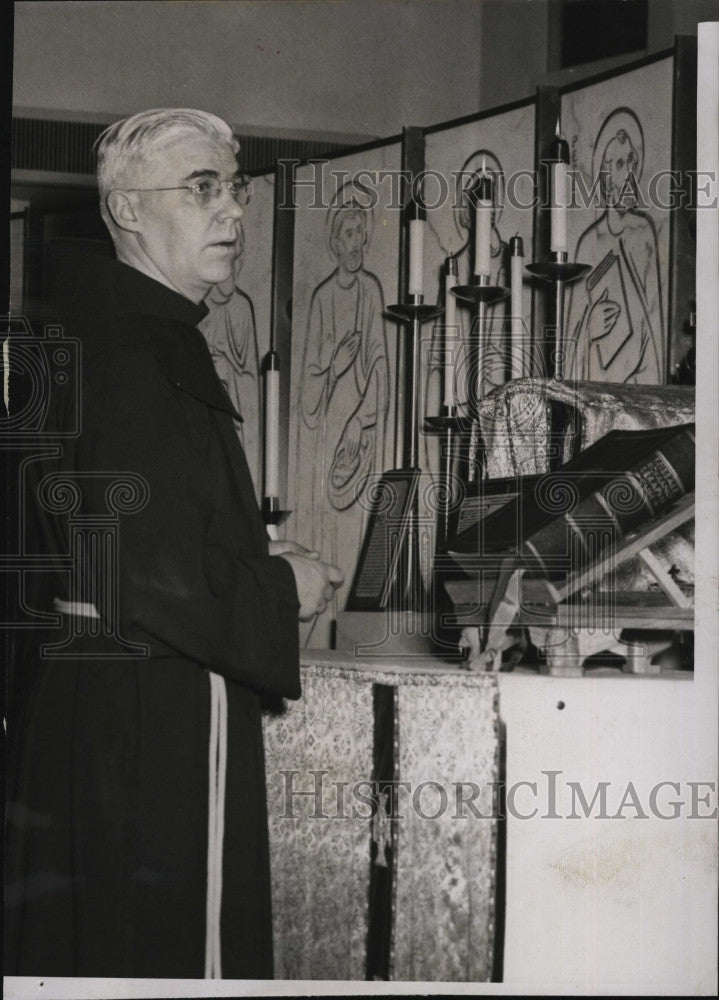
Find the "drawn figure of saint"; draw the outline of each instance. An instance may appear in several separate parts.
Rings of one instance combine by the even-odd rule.
[[[487,173],[492,174],[494,198],[490,242],[490,285],[509,287],[508,244],[502,237],[499,228],[504,202],[505,179],[500,161],[491,150],[481,149],[472,153],[466,160],[456,178],[454,219],[457,230],[464,242],[458,256],[460,283],[473,283],[474,208],[471,204],[468,192],[485,165]],[[496,386],[504,383],[507,377],[508,343],[505,328],[506,304],[499,303],[487,308],[487,338],[484,344],[483,361],[482,396]],[[465,408],[476,398],[476,360],[472,357],[466,335],[457,360],[456,370],[458,403]],[[470,328],[470,312],[463,306],[458,309],[458,316],[464,319],[466,330]]]
[[[244,233],[238,224],[238,241],[232,276],[224,282],[213,287],[204,299],[210,311],[199,326],[208,345],[216,371],[234,406],[243,418],[243,423],[235,421],[236,430],[242,443],[259,500],[261,489],[261,419],[258,353],[255,318],[252,301],[237,285],[242,267],[244,250]]]
[[[593,181],[598,177],[603,212],[580,236],[575,253],[575,261],[595,264],[586,279],[571,286],[567,312],[568,356],[566,368],[567,378],[590,381],[655,384],[662,381],[665,344],[657,232],[653,219],[637,207],[637,185],[643,169],[644,143],[642,127],[635,113],[627,108],[618,108],[607,117],[598,134],[593,153]]]
[[[345,587],[336,592],[335,611],[342,608],[342,600],[351,582],[348,572],[356,563],[366,521],[366,505],[362,500],[368,474],[384,472],[386,424],[389,404],[389,370],[382,287],[377,277],[364,268],[364,257],[372,236],[373,215],[351,185],[344,185],[326,219],[327,246],[337,263],[335,270],[313,290],[309,307],[299,400],[301,418],[298,478],[300,483],[311,481],[309,500],[312,528],[311,547],[346,570]]]

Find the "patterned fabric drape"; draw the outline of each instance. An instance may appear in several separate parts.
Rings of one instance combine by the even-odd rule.
[[[414,981],[487,982],[491,977],[494,940],[494,899],[496,840],[496,821],[492,817],[492,782],[497,779],[496,686],[489,675],[467,674],[442,677],[424,677],[398,687],[399,777],[413,788],[412,807],[404,810],[402,819],[397,821],[395,916],[394,920],[393,979]]]
[[[329,666],[307,665],[302,670],[302,698],[288,703],[286,715],[265,717],[265,742],[276,979],[364,979],[370,857],[370,819],[337,818],[344,813],[351,816],[353,802],[337,803],[335,782],[370,780],[372,776],[373,722],[372,686],[354,671]],[[321,796],[288,794],[288,785],[294,792],[320,789]]]
[[[289,704],[284,714],[265,716],[265,733],[276,979],[365,979],[372,824],[367,808],[352,794],[357,783],[372,779],[373,747],[373,684],[396,687],[395,780],[410,782],[410,790],[398,798],[398,816],[390,822],[395,857],[391,954],[392,980],[487,981],[491,973],[493,950],[496,821],[492,817],[492,787],[497,775],[496,676],[418,666],[416,670],[358,669],[342,665],[341,654],[314,653],[302,667],[302,700]],[[335,782],[345,782],[340,800]],[[367,797],[370,786],[363,785],[360,794]]]
[[[580,452],[612,430],[637,430],[692,423],[695,418],[695,389],[688,386],[658,386],[555,381],[537,378],[525,378],[508,382],[484,397],[479,403],[479,415],[482,438],[486,447],[487,475],[492,478],[542,473],[548,470],[549,421],[548,403],[561,403],[581,416]]]

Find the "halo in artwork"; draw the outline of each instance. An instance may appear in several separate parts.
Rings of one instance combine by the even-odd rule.
[[[605,152],[610,142],[622,131],[626,133],[637,154],[637,168],[634,174],[636,182],[640,182],[644,163],[644,139],[642,126],[637,116],[633,110],[627,107],[619,107],[612,111],[604,121],[600,129],[595,142],[592,157],[592,178],[596,178],[600,172]]]
[[[365,223],[364,251],[368,249],[373,235],[374,223],[373,198],[371,193],[366,188],[358,186],[352,181],[348,181],[339,188],[326,215],[325,226],[325,245],[330,256],[334,261],[334,253],[332,247],[332,235],[335,219],[340,212],[348,209],[364,213]]]
[[[471,154],[465,161],[459,173],[455,175],[455,195],[453,204],[455,225],[460,236],[465,239],[471,228],[471,221],[468,202],[467,190],[472,180],[472,174],[479,176],[484,162],[487,172],[492,175],[494,180],[495,209],[494,226],[498,225],[504,205],[505,189],[505,182],[504,173],[500,162],[494,153],[486,149],[479,149]]]

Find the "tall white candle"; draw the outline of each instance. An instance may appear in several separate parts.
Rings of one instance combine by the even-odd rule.
[[[510,239],[510,266],[511,308],[511,375],[512,379],[524,377],[524,358],[523,293],[523,275],[524,255],[522,238],[517,235]]]
[[[265,438],[264,461],[264,497],[279,497],[279,389],[280,373],[277,360],[277,367],[273,366],[273,354],[276,358],[276,352],[270,352],[270,362],[265,371]]]
[[[457,301],[451,290],[458,282],[458,270],[456,258],[448,257],[446,263],[445,286],[444,343],[443,402],[446,407],[455,406],[455,393],[454,389],[456,360],[458,352],[459,336],[457,321]]]
[[[556,134],[551,146],[550,159],[552,161],[551,174],[550,250],[556,252],[567,252],[567,208],[569,204],[568,170],[569,158],[569,150],[568,143],[559,134],[559,122],[557,122]]]
[[[425,223],[423,219],[415,218],[409,221],[409,272],[408,291],[410,295],[423,295],[423,261],[424,229]]]
[[[491,176],[486,173],[485,162],[475,190],[476,196],[475,227],[475,243],[474,272],[475,276],[490,276],[491,232],[493,197],[493,182]]]

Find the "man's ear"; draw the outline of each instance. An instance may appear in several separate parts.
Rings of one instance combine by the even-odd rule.
[[[108,195],[106,201],[107,210],[116,226],[127,231],[138,231],[140,224],[132,200],[129,198],[127,193],[119,190],[111,190]]]

